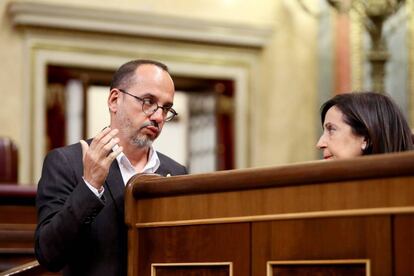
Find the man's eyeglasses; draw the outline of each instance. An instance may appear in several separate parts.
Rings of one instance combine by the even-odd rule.
[[[142,111],[143,111],[145,115],[149,116],[153,115],[160,107],[162,109],[162,113],[164,118],[164,121],[171,121],[174,117],[178,115],[178,113],[171,107],[169,107],[159,106],[153,99],[149,98],[142,98],[134,95],[122,89],[117,88],[119,91],[132,97],[142,102]]]

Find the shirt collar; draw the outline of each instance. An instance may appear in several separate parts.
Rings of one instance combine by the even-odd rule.
[[[155,173],[159,167],[160,166],[160,162],[159,158],[155,149],[154,149],[152,145],[149,149],[149,152],[148,161],[144,168],[141,172],[137,172],[129,160],[123,152],[120,153],[116,158],[125,184],[127,183],[130,178],[134,175],[138,173]]]

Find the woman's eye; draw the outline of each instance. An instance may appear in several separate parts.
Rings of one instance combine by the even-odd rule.
[[[327,126],[326,129],[329,134],[332,134],[336,129],[335,128],[331,126]]]

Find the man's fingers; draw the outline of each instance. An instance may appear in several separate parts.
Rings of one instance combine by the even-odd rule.
[[[86,153],[89,148],[89,146],[86,141],[82,140],[80,140],[80,142],[82,149],[82,154],[84,160]]]
[[[105,163],[106,161],[109,166],[123,150],[122,146],[119,146],[118,148],[113,151],[106,157],[105,161]]]
[[[103,137],[102,138],[100,141],[100,145],[101,144],[104,146],[111,142],[112,139],[118,134],[119,130],[118,129],[114,129],[112,130]]]
[[[114,137],[116,138],[112,138],[104,147],[104,149],[108,152],[110,152],[112,150],[114,146],[118,144],[120,140],[119,139],[118,137]]]
[[[96,135],[93,139],[91,143],[91,148],[95,148],[95,147],[102,139],[103,138],[109,133],[111,132],[111,128],[109,127],[107,127],[104,129]]]
[[[118,129],[114,129],[110,130],[109,128],[106,128],[103,132],[99,133],[93,140],[90,147],[95,150],[102,151],[103,148],[106,151],[110,150],[113,147],[109,147],[109,149],[107,146],[118,133],[119,131]]]

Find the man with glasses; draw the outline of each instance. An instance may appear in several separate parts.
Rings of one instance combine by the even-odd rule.
[[[45,159],[41,178],[39,182],[36,203],[38,210],[38,224],[35,237],[35,253],[40,264],[52,271],[63,270],[63,275],[127,275],[127,230],[124,223],[124,188],[129,179],[136,173],[156,173],[164,176],[186,174],[186,168],[154,149],[151,144],[159,135],[165,122],[172,120],[177,114],[173,108],[174,84],[166,66],[156,61],[148,60],[135,60],[122,65],[113,76],[108,99],[108,106],[110,114],[110,125],[98,134],[93,139],[51,151]]]

